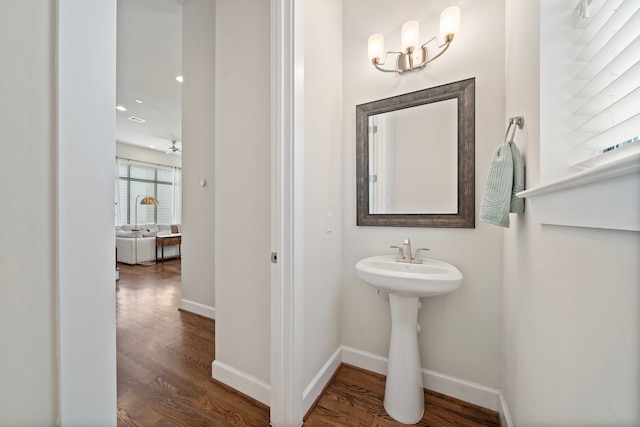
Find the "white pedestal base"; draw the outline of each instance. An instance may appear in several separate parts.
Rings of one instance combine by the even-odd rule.
[[[417,296],[400,296],[390,293],[391,321],[392,325],[387,376],[384,401],[384,407],[387,413],[394,419],[402,423],[413,424],[421,420],[424,410],[424,393],[417,336],[418,328],[417,317],[420,304]]]

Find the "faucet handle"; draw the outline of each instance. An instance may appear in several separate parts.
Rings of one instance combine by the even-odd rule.
[[[398,249],[397,256],[396,255],[396,260],[402,260],[404,259],[404,255],[403,248],[399,246],[393,246],[392,244],[391,248],[395,248]]]
[[[429,251],[429,249],[427,248],[417,248],[415,252],[414,262],[417,263],[422,263],[421,255],[421,251]]]

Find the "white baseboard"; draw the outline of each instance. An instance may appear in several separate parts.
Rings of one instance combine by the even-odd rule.
[[[501,390],[432,371],[423,369],[422,374],[425,388],[498,412],[504,427],[514,427],[503,395]],[[388,359],[378,355],[346,346],[342,346],[336,350],[303,392],[303,402],[304,414],[308,411],[336,372],[341,363],[348,364],[386,376]],[[270,405],[270,385],[229,365],[217,360],[212,363],[212,377],[225,384],[268,406]]]
[[[208,306],[189,300],[181,299],[180,302],[180,309],[200,315],[211,319],[215,319],[215,308]]]
[[[503,394],[501,392],[500,397],[500,410],[498,410],[499,414],[500,414],[501,422],[503,427],[514,427],[514,425],[509,413],[506,401]],[[640,427],[640,423],[639,422],[639,427]]]
[[[212,378],[223,383],[270,407],[270,385],[231,366],[217,360],[212,363]]]
[[[423,369],[423,379],[425,388],[431,390],[495,411],[498,411],[500,407],[500,398],[501,392],[500,390],[432,371]]]
[[[388,359],[374,354],[346,346],[342,346],[342,359],[343,363],[349,364],[360,368],[386,376],[387,370]]]
[[[342,363],[342,348],[338,348],[333,354],[306,388],[303,393],[303,413],[307,413],[308,411],[322,392]]]
[[[424,369],[422,371],[424,387],[430,390],[450,396],[494,411],[499,413],[504,427],[513,427],[501,390]],[[379,374],[386,375],[388,359],[377,355],[342,345],[342,362]]]

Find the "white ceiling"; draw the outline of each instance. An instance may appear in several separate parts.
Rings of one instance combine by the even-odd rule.
[[[118,0],[117,32],[116,103],[127,108],[126,112],[116,111],[116,141],[151,148],[166,152],[171,145],[171,140],[178,140],[177,146],[181,148],[181,84],[174,79],[181,74],[182,17],[183,0]],[[128,119],[131,115],[144,119],[145,123],[136,123]],[[142,100],[142,104],[137,103],[135,99]]]

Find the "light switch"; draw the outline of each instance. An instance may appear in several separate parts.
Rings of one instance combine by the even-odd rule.
[[[333,220],[332,213],[326,213],[326,232],[329,233],[333,231]]]

